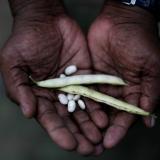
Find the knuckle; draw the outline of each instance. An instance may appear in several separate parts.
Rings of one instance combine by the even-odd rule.
[[[42,112],[38,113],[38,114],[36,118],[40,121],[45,121],[49,119],[50,119],[51,116],[55,117],[54,116],[55,112],[54,114],[53,109],[47,109]]]

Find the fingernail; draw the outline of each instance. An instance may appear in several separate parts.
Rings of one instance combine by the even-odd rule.
[[[22,111],[24,115],[26,114],[26,110],[24,106],[21,106]]]
[[[150,121],[151,128],[152,127],[154,127],[156,122],[155,117],[151,116]]]
[[[95,151],[93,155],[96,156],[97,156],[101,155],[104,151],[104,149],[103,144],[100,144],[95,147]]]
[[[32,112],[31,114],[30,110],[23,106],[21,106],[22,111],[23,115],[27,118],[32,118]]]

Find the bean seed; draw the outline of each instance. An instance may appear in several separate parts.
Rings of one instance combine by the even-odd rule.
[[[81,96],[79,95],[75,95],[73,98],[73,100],[77,101],[78,100],[79,100]]]
[[[68,94],[67,97],[69,101],[72,100],[73,100],[74,96],[73,94]]]
[[[73,112],[74,112],[76,108],[76,104],[75,101],[71,100],[70,102],[69,100],[68,107],[68,112],[72,113]]]
[[[64,74],[60,74],[60,78],[63,78],[67,76]]]
[[[83,110],[87,107],[86,106],[83,100],[79,99],[78,102],[79,107]]]
[[[68,100],[66,95],[62,94],[59,94],[58,97],[60,103],[64,105],[67,105],[68,104]]]
[[[71,65],[69,66],[65,69],[65,73],[66,75],[70,75],[76,72],[77,72],[77,67],[75,65]]]

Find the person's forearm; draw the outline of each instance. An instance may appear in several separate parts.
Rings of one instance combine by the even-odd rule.
[[[14,19],[16,17],[33,17],[49,16],[54,16],[63,13],[63,7],[61,1],[62,0],[8,0],[11,8]]]

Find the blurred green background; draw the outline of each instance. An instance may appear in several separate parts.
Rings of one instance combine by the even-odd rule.
[[[106,150],[102,156],[94,158],[95,157],[82,157],[76,153],[66,152],[57,147],[55,144],[53,144],[47,135],[39,125],[33,120],[28,120],[23,117],[18,107],[8,100],[5,94],[4,86],[2,81],[0,77],[0,160],[45,160],[64,160],[67,158],[79,160],[93,160],[95,159],[100,160],[104,159],[113,160],[121,160],[125,159],[136,160],[160,160],[160,121],[158,118],[156,126],[152,129],[146,129],[140,122],[134,126],[129,130],[128,134],[122,142],[118,146],[111,150]],[[70,12],[70,14],[74,16],[81,25],[82,27],[86,29],[90,23],[96,16],[100,10],[103,2],[103,0],[65,0],[65,3]],[[7,0],[0,0],[0,48],[1,48],[11,33],[12,19]]]

